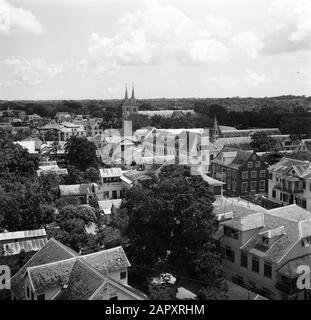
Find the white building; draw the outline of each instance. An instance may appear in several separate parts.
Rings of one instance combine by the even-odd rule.
[[[311,163],[307,161],[301,161],[284,157],[278,162],[268,168],[269,173],[268,190],[268,199],[282,205],[286,205],[295,203],[305,209],[311,211]]]

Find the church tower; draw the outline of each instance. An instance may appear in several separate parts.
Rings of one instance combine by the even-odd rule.
[[[135,98],[134,85],[133,83],[132,90],[132,94],[130,100],[128,97],[127,87],[126,85],[125,96],[124,101],[122,107],[122,116],[123,120],[128,120],[129,117],[133,114],[138,114],[139,108],[137,103],[137,99]]]
[[[219,134],[220,134],[218,125],[216,115],[215,116],[214,123],[213,127],[211,131],[211,138],[215,141],[219,138]]]

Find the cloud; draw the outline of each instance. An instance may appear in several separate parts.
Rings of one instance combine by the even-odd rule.
[[[270,35],[265,39],[266,44],[264,51],[269,54],[288,52],[303,50],[311,50],[311,2],[303,0],[274,0],[269,8],[268,12],[275,22],[275,24]]]
[[[209,88],[232,88],[237,87],[238,83],[239,83],[237,78],[235,77],[228,76],[223,74],[220,75],[212,77],[208,77],[208,78],[204,80],[203,85],[207,86]]]
[[[44,28],[34,14],[28,10],[22,9],[24,8],[19,8],[15,7],[4,0],[0,0],[0,36],[9,36],[19,34],[27,34],[40,35],[44,32]]]
[[[243,32],[241,32],[234,36],[232,40],[233,44],[245,54],[251,57],[252,58],[256,58],[263,47],[263,44],[261,40],[254,33],[247,31]]]
[[[0,81],[0,85],[3,87],[9,87],[15,85],[31,86],[40,84],[45,82],[53,78],[62,74],[62,69],[59,67],[53,67],[48,65],[44,58],[30,60],[11,57],[0,61],[0,73],[4,75]]]
[[[190,19],[184,12],[169,4],[164,4],[157,1],[145,1],[142,8],[135,11],[125,13],[118,19],[119,31],[111,37],[102,36],[95,34],[91,35],[89,48],[90,60],[89,64],[94,66],[101,71],[110,70],[114,70],[120,67],[134,65],[161,64],[192,64],[213,62],[220,63],[227,62],[230,56],[229,52],[231,44],[232,26],[227,20],[219,17],[211,16],[206,16],[201,19]]]
[[[245,70],[246,74],[244,77],[244,80],[248,86],[252,87],[256,87],[268,81],[269,80],[268,76],[264,74],[260,74],[252,70],[248,69]]]

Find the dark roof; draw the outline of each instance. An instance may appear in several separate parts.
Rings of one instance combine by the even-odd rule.
[[[50,238],[48,242],[41,249],[12,277],[11,282],[11,287],[13,291],[17,298],[22,299],[25,293],[24,286],[24,282],[22,280],[28,268],[49,263],[54,262],[65,260],[79,255],[71,249],[62,244],[53,238]]]
[[[109,272],[123,268],[126,268],[130,266],[130,264],[122,247],[120,246],[109,249],[81,256],[80,259],[86,262],[99,271],[103,273],[108,269]]]
[[[79,257],[75,262],[72,269],[69,280],[66,286],[56,298],[58,300],[88,300],[95,292],[99,288],[107,283],[107,278],[102,274],[101,274],[88,265],[83,262]]]

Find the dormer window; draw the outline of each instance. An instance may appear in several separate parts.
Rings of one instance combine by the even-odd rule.
[[[265,237],[262,237],[262,244],[266,246],[269,246],[269,238]]]

